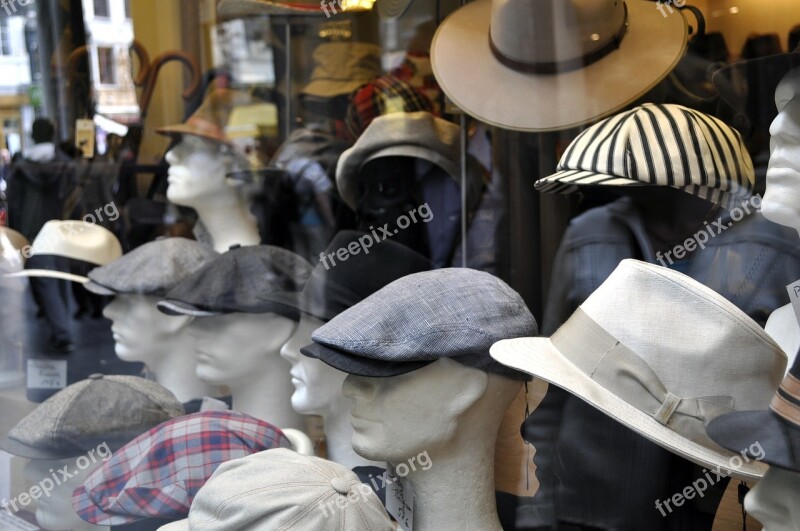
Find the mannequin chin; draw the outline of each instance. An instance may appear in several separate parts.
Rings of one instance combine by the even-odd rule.
[[[292,396],[292,406],[297,412],[308,415],[320,415],[325,416],[337,403],[346,402],[349,408],[349,401],[342,393],[342,385],[347,375],[319,360],[302,355],[299,349],[311,344],[311,334],[325,323],[314,317],[303,314],[295,332],[280,350],[281,356],[292,365],[291,372],[292,380],[295,390]]]
[[[800,505],[798,501],[800,497],[800,473],[786,470],[775,467],[770,467],[764,476],[745,498],[744,506],[747,512],[759,521],[763,526],[765,531],[800,531]]]
[[[796,68],[788,73],[779,84],[775,94],[775,101],[779,114],[770,126],[771,142],[771,153],[766,182],[767,186],[762,203],[762,213],[768,219],[778,224],[793,228],[800,233],[800,68]]]
[[[52,531],[84,531],[107,530],[107,526],[96,526],[81,519],[72,507],[72,494],[74,489],[80,486],[91,473],[103,464],[102,460],[92,463],[84,470],[79,469],[78,464],[91,461],[86,456],[52,461],[46,460],[32,460],[25,466],[24,475],[33,486],[52,478],[53,474],[67,466],[72,477],[63,481],[60,485],[55,485],[48,495],[41,495],[37,501],[36,518],[38,523],[42,528]]]

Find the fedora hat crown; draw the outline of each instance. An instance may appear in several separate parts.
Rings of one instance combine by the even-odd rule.
[[[622,0],[493,0],[492,5],[490,40],[492,50],[497,58],[511,68],[539,73],[556,73],[577,69],[597,61],[617,48],[627,29],[627,7]]]

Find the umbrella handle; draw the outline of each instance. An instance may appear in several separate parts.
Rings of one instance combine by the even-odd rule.
[[[192,55],[182,51],[170,51],[162,54],[155,58],[151,64],[149,70],[149,74],[145,86],[140,107],[143,120],[146,116],[147,112],[154,93],[157,81],[161,68],[171,61],[176,61],[184,63],[190,70],[192,77],[191,81],[188,87],[183,91],[182,96],[184,100],[190,99],[197,91],[201,82],[201,75],[200,68],[196,59]]]
[[[136,87],[143,87],[146,83],[151,69],[150,58],[149,54],[145,46],[139,40],[134,39],[131,44],[129,50],[135,54],[139,61],[139,73],[134,77],[133,82]]]

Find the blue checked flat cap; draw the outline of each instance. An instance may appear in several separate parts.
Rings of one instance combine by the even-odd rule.
[[[466,366],[520,380],[530,380],[529,376],[495,362],[488,352],[494,342],[504,339],[538,335],[538,328],[535,320],[518,293],[501,280],[487,273],[469,269],[450,268],[413,274],[395,281],[339,315],[315,331],[312,337],[314,343],[300,350],[304,355],[319,359],[343,372],[370,377],[390,377],[414,371],[443,358],[449,358]]]
[[[150,518],[175,519],[187,518],[194,497],[221,464],[272,448],[290,448],[291,444],[280,429],[270,424],[241,413],[209,411],[180,417],[164,423],[139,436],[119,450],[100,468],[93,472],[73,494],[73,509],[87,522],[97,525],[124,525]]]
[[[102,295],[136,294],[158,296],[163,296],[184,279],[218,256],[213,248],[198,242],[184,238],[175,237],[162,239],[147,243],[131,251],[108,265],[94,269],[88,274],[89,282],[84,285],[89,291]]]

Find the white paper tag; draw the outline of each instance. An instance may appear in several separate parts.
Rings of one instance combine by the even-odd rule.
[[[413,531],[414,494],[412,485],[404,478],[398,476],[394,468],[390,465],[389,469],[387,470],[386,505],[387,512],[396,520],[403,531]]]
[[[75,136],[75,146],[81,151],[84,158],[90,159],[94,157],[95,143],[95,125],[93,120],[85,119],[76,119]]]
[[[794,313],[799,325],[800,325],[800,280],[799,280],[787,286],[787,288]]]
[[[3,510],[0,510],[0,529],[7,531],[39,531],[40,528],[27,522],[26,521]]]
[[[27,388],[32,389],[52,389],[56,390],[65,388],[67,384],[67,360],[27,360]]]

